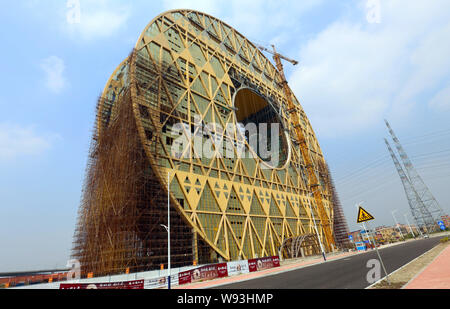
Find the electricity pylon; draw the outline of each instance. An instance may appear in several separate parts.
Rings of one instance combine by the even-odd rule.
[[[443,215],[443,211],[439,204],[424,182],[421,177],[417,172],[389,124],[387,120],[385,120],[386,125],[393,140],[398,151],[403,164],[410,183],[416,192],[418,197],[423,203],[427,211],[430,215],[432,217],[433,223],[429,225],[428,222],[427,225],[430,231],[434,231],[437,227],[437,221],[439,221]],[[424,221],[429,222],[428,214],[424,214]]]
[[[430,227],[432,228],[434,224],[433,218],[414,188],[411,183],[408,177],[402,167],[390,145],[386,139],[384,139],[395,166],[400,177],[405,191],[412,215],[418,227],[428,231]]]

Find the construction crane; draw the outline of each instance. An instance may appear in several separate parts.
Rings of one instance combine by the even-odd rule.
[[[276,64],[277,69],[279,72],[282,78],[282,82],[283,86],[287,83],[281,59],[285,60],[293,64],[293,65],[297,65],[298,61],[289,58],[282,55],[277,52],[274,45],[272,44],[273,51],[270,50],[263,46],[256,44],[257,47],[262,51],[268,52],[269,53],[273,55],[273,58]]]
[[[278,55],[280,58],[285,60],[293,64],[293,65],[297,65],[298,63],[298,61],[291,59],[280,54],[276,52],[275,46],[273,45],[271,45],[273,49],[273,51],[272,51],[268,49],[263,46],[259,45],[256,44],[256,45],[260,50],[265,51],[275,56],[276,55]]]
[[[325,209],[322,198],[322,190],[324,189],[320,185],[314,169],[315,167],[312,160],[305,133],[300,121],[300,110],[294,103],[292,97],[293,95],[287,83],[282,64],[281,59],[283,59],[297,66],[298,62],[282,55],[277,52],[274,45],[272,45],[273,51],[259,45],[255,45],[261,50],[272,54],[278,71],[281,77],[281,82],[288,104],[288,113],[296,133],[297,140],[296,142],[299,146],[306,168],[308,176],[308,185],[314,198],[323,229],[324,234],[326,241],[326,248],[331,251],[332,248],[335,244],[334,238],[330,226],[330,221],[326,212]]]

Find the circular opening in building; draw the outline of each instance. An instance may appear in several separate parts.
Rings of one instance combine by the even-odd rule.
[[[238,126],[238,130],[245,139],[251,150],[265,163],[272,168],[278,168],[284,166],[288,159],[290,150],[283,123],[278,113],[266,98],[249,88],[241,88],[236,93],[234,97],[234,105]]]

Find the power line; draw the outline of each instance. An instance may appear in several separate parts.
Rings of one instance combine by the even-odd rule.
[[[341,177],[337,178],[336,183],[347,183],[352,181],[356,178],[362,177],[367,173],[369,169],[382,166],[387,163],[390,162],[387,155],[373,161],[370,163],[347,174]],[[437,155],[438,157],[450,151],[450,149],[446,149],[444,150],[438,151],[411,156],[412,159],[416,159],[420,158],[423,159],[430,158]]]
[[[337,179],[339,180],[337,181],[341,181],[352,176],[361,172],[367,169],[372,167],[377,166],[384,161],[387,161],[387,156],[384,156],[375,160],[374,160],[368,164],[349,173]]]
[[[344,198],[341,200],[346,201],[353,199],[352,200],[359,196],[363,195],[369,196],[372,194],[377,192],[388,185],[390,186],[395,180],[395,178],[393,177],[389,179],[389,180],[382,183],[377,186],[373,187],[372,185],[371,189],[367,190],[354,192],[350,192],[348,195],[351,197],[347,198]],[[342,194],[342,196],[344,196],[348,194]]]
[[[443,130],[432,132],[419,136],[413,137],[411,138],[406,137],[406,143],[404,143],[405,145],[409,143],[414,142],[418,140],[432,136],[436,136],[449,135],[450,133],[450,129],[447,129]],[[413,141],[409,142],[410,138],[411,140]]]

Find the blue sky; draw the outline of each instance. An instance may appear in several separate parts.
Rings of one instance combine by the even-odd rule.
[[[274,43],[280,52],[301,62],[295,67],[285,63],[285,70],[291,86],[311,121],[331,169],[350,229],[357,229],[355,204],[364,200],[364,206],[375,218],[374,225],[393,225],[391,209],[399,209],[396,215],[399,222],[405,222],[403,214],[408,212],[408,204],[400,181],[383,141],[388,135],[382,119],[388,119],[417,168],[445,211],[449,213],[450,194],[448,188],[450,177],[450,4],[448,0],[420,1],[357,0],[249,1],[143,1],[83,0],[77,1],[24,0],[4,3],[0,15],[2,27],[0,56],[2,60],[0,82],[0,186],[0,271],[63,267],[69,258],[94,118],[96,100],[113,70],[130,52],[144,27],[161,12],[175,8],[193,8],[211,14],[223,20],[257,43],[266,45]],[[73,4],[80,4],[80,23],[71,23]]]

